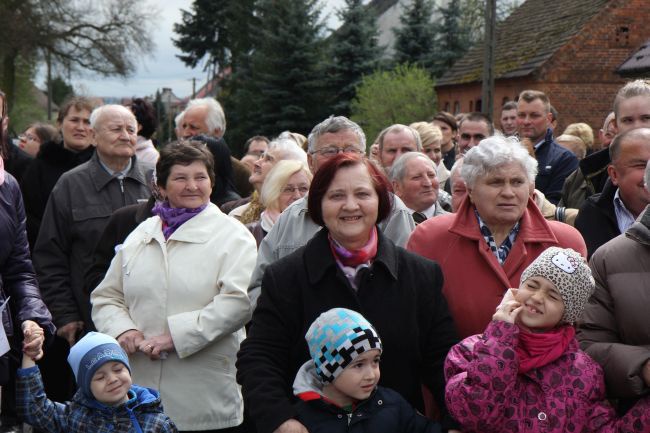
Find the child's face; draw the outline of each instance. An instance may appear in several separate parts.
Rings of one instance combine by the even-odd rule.
[[[329,391],[327,397],[344,406],[354,402],[364,400],[368,398],[376,387],[380,377],[380,370],[379,366],[380,356],[380,352],[377,348],[363,353],[355,358],[334,381],[329,387]]]
[[[95,399],[104,404],[110,406],[116,406],[123,403],[128,400],[127,394],[132,384],[130,373],[126,366],[120,362],[115,361],[111,361],[102,365],[94,374],[90,385],[90,389]]]
[[[561,294],[553,283],[544,277],[534,276],[523,282],[519,288],[515,297],[524,307],[518,316],[517,321],[520,324],[533,331],[546,331],[555,327],[563,317],[565,308]]]

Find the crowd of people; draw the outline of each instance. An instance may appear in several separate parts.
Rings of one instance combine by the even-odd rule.
[[[573,123],[560,132],[561,116],[551,105],[552,95],[528,89],[502,107],[497,125],[482,113],[438,113],[407,125],[387,125],[371,144],[359,124],[336,114],[320,122],[305,136],[296,131],[280,131],[272,138],[251,134],[237,160],[224,140],[227,116],[215,98],[192,99],[175,120],[177,141],[157,143],[155,110],[147,100],[136,98],[128,105],[96,105],[85,97],[73,97],[61,106],[55,126],[34,122],[15,141],[8,138],[8,110],[1,92],[0,227],[0,384],[2,388],[2,431],[15,431],[23,421],[39,432],[230,432],[234,433],[403,432],[650,432],[650,321],[644,311],[650,291],[650,81],[636,80],[622,86],[596,134],[586,123]]]

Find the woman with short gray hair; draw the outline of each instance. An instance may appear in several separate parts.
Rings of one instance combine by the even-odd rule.
[[[537,162],[516,139],[494,136],[483,140],[465,155],[461,173],[467,187],[467,193],[455,214],[443,215],[420,224],[410,237],[407,249],[440,263],[445,277],[443,292],[447,299],[461,338],[480,333],[489,322],[506,289],[519,286],[520,273],[543,251],[550,246],[575,249],[586,257],[586,248],[582,237],[574,228],[562,223],[545,220],[532,199]]]

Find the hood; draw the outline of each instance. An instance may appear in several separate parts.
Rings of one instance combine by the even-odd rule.
[[[650,245],[650,205],[648,205],[644,211],[633,225],[626,231],[625,236],[641,244]]]
[[[310,358],[309,360],[300,367],[293,384],[293,389],[294,395],[299,396],[306,393],[316,393],[320,395],[322,394],[322,390],[324,385],[319,377],[318,377],[314,363]]]
[[[129,397],[128,401],[118,406],[107,406],[94,399],[87,398],[79,389],[75,394],[72,400],[76,403],[100,412],[110,417],[114,414],[122,413],[126,415],[136,407],[144,405],[159,406],[160,402],[159,393],[154,389],[142,387],[137,385],[132,385],[128,393]]]

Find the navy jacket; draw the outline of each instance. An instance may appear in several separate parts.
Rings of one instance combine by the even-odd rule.
[[[553,131],[548,128],[544,141],[541,145],[535,152],[535,156],[538,162],[538,172],[535,182],[535,187],[543,193],[549,201],[557,205],[562,195],[562,191],[565,179],[578,167],[579,161],[575,155],[555,142],[553,138]]]
[[[4,302],[7,297],[11,297],[8,307],[2,312],[2,324],[15,354],[19,354],[22,340],[20,325],[24,320],[32,320],[39,324],[45,331],[46,338],[52,336],[55,332],[50,313],[41,298],[30,256],[25,228],[25,215],[21,194],[16,179],[7,172],[5,181],[0,187],[0,302]],[[0,384],[7,380],[9,372],[7,362],[0,362]],[[1,357],[6,360],[7,355]]]
[[[296,404],[297,420],[301,422],[310,433],[440,433],[440,425],[417,413],[413,407],[398,393],[388,388],[378,387],[371,397],[360,403],[351,414],[321,399],[306,401],[301,401]]]

